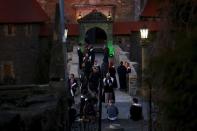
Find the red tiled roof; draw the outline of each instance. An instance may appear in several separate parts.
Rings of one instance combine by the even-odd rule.
[[[132,33],[130,32],[136,32],[140,30],[143,26],[146,26],[151,31],[159,31],[160,29],[160,22],[156,21],[139,21],[133,22],[135,21],[131,21],[129,22],[117,22],[113,23],[113,35],[128,35]],[[68,32],[68,36],[78,36],[79,34],[79,24],[67,24]]]
[[[146,5],[145,6],[145,7],[142,13],[141,14],[142,17],[157,17],[158,16],[158,12],[159,6],[158,2],[155,1],[157,0],[148,0]]]
[[[45,12],[44,11],[40,6],[36,0],[0,0],[0,23],[27,23],[42,22],[46,21],[49,19]]]
[[[131,33],[131,32],[135,32],[140,30],[140,28],[144,27],[142,26],[147,26],[145,27],[149,28],[150,31],[159,31],[160,29],[160,22],[152,21],[135,21],[137,22],[132,21],[130,22],[115,22],[113,25],[113,34],[116,35],[127,35]]]
[[[161,28],[161,22],[157,21],[140,21],[136,22],[132,22],[131,27],[131,31],[134,32],[141,30],[139,29],[142,28],[144,26],[146,26],[150,31],[155,32],[159,31]]]
[[[67,25],[68,32],[68,36],[78,36],[79,34],[79,24],[67,24],[66,27]]]
[[[117,22],[113,23],[113,35],[126,35],[131,33],[131,22]]]

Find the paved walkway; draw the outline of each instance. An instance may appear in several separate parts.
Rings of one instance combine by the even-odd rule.
[[[115,124],[125,129],[123,130],[126,131],[148,131],[148,127],[147,122],[142,120],[143,121],[137,121],[137,122],[127,119],[118,119],[117,121],[112,124]],[[106,120],[102,120],[102,131],[107,127],[109,127],[110,124],[108,120],[104,119]]]
[[[130,96],[124,92],[120,91],[117,89],[115,89],[115,104],[118,108],[119,110],[119,114],[118,118],[121,119],[128,119],[129,117],[129,110],[131,103],[131,96]],[[105,105],[107,104],[102,104],[102,119],[106,119],[107,113],[106,115],[106,110]]]
[[[136,122],[129,119],[129,109],[132,102],[132,96],[128,95],[129,94],[123,91],[118,90],[120,89],[115,89],[115,104],[118,108],[119,109],[119,113],[118,120],[114,123],[121,125],[119,126],[124,127],[125,131],[147,131],[147,119],[148,121],[147,111],[148,103],[144,101],[142,100],[144,99],[139,98],[139,102],[141,103],[143,108],[143,112],[144,120],[138,121]],[[102,105],[102,130],[104,130],[104,128],[110,125],[110,124],[106,118],[107,116],[106,111],[106,107],[104,102]],[[102,64],[103,54],[101,53],[97,53],[95,58],[97,61],[100,66]],[[80,99],[80,95],[75,99],[76,103],[79,103]],[[118,87],[119,87],[118,75],[117,77]]]

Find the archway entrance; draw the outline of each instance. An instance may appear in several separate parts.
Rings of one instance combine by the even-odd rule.
[[[98,27],[96,27],[89,29],[86,33],[85,38],[85,42],[91,44],[93,44],[95,46],[103,45],[105,44],[107,40],[107,36],[104,30]]]
[[[107,44],[108,48],[109,48],[109,52],[110,56],[113,56],[114,54],[114,50],[115,50],[113,46],[113,35],[112,31],[113,25],[112,23],[114,22],[110,19],[106,19],[108,18],[103,14],[100,12],[94,11],[79,19],[78,20],[78,21],[80,25],[80,32],[79,41],[80,43],[84,43],[86,42],[90,44],[94,44],[95,46],[99,46],[100,49],[101,45],[103,48],[102,44]]]

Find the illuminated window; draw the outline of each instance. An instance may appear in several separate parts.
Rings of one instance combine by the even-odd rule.
[[[3,84],[14,84],[15,82],[15,75],[13,66],[13,62],[9,61],[5,62],[4,61],[1,65],[1,80]]]

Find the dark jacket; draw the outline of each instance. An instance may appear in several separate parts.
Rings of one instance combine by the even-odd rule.
[[[117,70],[119,77],[126,77],[127,71],[126,67],[122,65],[120,65],[117,69]]]
[[[107,113],[109,118],[117,117],[119,112],[118,113],[118,108],[114,105],[110,105],[112,106],[108,106],[107,109]]]
[[[142,115],[142,106],[139,104],[135,104],[135,103],[131,105],[130,110],[130,118],[135,121],[140,120],[143,118]]]
[[[115,78],[116,72],[116,70],[114,66],[110,67],[108,68],[110,69],[108,69],[111,77]]]
[[[69,79],[68,82],[68,86],[70,91],[72,91],[71,95],[73,96],[74,95],[75,95],[76,90],[78,87],[78,83],[76,79],[73,80],[73,83],[71,83],[71,79]],[[72,93],[73,93],[74,94],[72,94]]]
[[[110,78],[104,78],[103,81],[104,88],[104,92],[111,93],[113,93],[113,84],[114,80],[111,76]]]
[[[89,52],[90,59],[92,66],[94,64],[95,58],[95,52],[93,48],[91,48]]]

